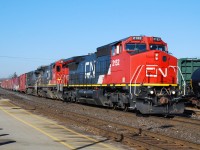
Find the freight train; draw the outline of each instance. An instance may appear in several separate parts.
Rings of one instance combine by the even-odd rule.
[[[65,59],[62,59],[46,66],[40,66],[35,70],[24,74],[14,79],[7,80],[3,81],[1,86],[4,88],[25,92],[25,93],[54,99],[60,99],[64,101],[76,102],[121,109],[128,110],[136,110],[143,114],[162,114],[166,115],[175,114],[182,114],[184,111],[184,100],[178,88],[177,72],[178,74],[177,58],[176,58],[168,53],[167,43],[165,43],[160,37],[136,36],[131,36],[126,38],[125,38],[97,48],[96,52],[81,56],[77,56]]]

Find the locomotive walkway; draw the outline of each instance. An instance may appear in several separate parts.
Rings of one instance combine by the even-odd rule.
[[[99,150],[102,149],[107,150],[111,150],[124,149],[121,147],[117,147],[110,143],[109,143],[107,139],[98,136],[86,135],[82,134],[58,124],[58,123],[42,116],[35,115],[19,107],[12,104],[6,99],[0,99],[0,149],[3,150],[25,150],[30,149],[45,150],[49,149],[54,150],[75,149],[73,150],[84,149],[91,150],[95,149]]]

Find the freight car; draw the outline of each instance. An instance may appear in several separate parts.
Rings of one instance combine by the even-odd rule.
[[[14,86],[12,82],[12,79],[5,79],[7,80],[3,80],[1,86],[1,87],[6,89],[13,90],[13,86]]]
[[[65,101],[79,102],[83,103],[116,108],[120,108],[125,110],[130,109],[135,109],[144,114],[181,114],[184,110],[184,100],[178,89],[177,78],[178,67],[176,58],[168,53],[167,44],[160,37],[135,36],[131,36],[126,38],[97,48],[96,52],[83,56],[77,56],[66,59],[62,59],[47,66],[41,66],[36,70],[25,74],[26,82],[23,83],[26,88],[26,93],[56,99],[61,99]]]
[[[187,99],[185,103],[186,106],[196,106],[200,107],[200,100],[197,93],[196,86],[193,87],[192,84],[191,80],[194,72],[194,74],[196,74],[195,72],[200,66],[200,59],[198,58],[180,58],[178,61],[178,65],[180,69],[185,80],[182,80],[180,72],[178,75],[179,84],[179,88],[183,93],[183,87],[184,83],[186,87],[186,92],[185,97],[188,97],[185,99]]]
[[[178,78],[179,80],[178,85],[179,83],[179,87],[183,92],[183,86],[185,83],[187,88],[186,93],[187,95],[191,95],[192,89],[191,90],[191,85],[190,83],[193,72],[199,68],[200,66],[200,59],[196,58],[182,58],[178,59],[178,65],[180,69],[185,80],[185,82],[182,78],[180,73],[178,73]]]

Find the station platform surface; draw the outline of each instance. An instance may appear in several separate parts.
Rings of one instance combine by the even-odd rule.
[[[56,121],[52,120],[40,115],[36,115],[29,112],[19,107],[14,105],[7,99],[0,99],[0,149],[3,150],[64,150],[68,149],[79,150],[85,149],[83,150],[116,150],[121,149],[119,150],[126,149],[118,145],[115,145],[115,142],[109,142],[106,138],[98,136],[90,135],[86,135],[58,124]]]

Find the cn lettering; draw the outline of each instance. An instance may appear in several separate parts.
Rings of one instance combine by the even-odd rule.
[[[94,62],[90,61],[92,62],[86,62],[85,65],[85,79],[86,79],[89,78],[87,79],[91,78],[95,78],[95,60]]]
[[[167,68],[163,68],[163,69],[158,67],[157,65],[147,65],[146,70],[146,77],[156,77],[154,78],[158,77],[158,74],[161,74],[163,77],[167,77],[168,75],[168,69]]]

